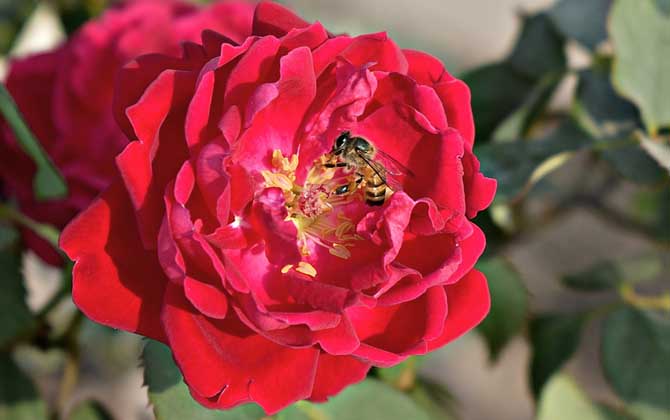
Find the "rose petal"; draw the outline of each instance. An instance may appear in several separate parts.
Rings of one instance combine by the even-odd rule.
[[[75,263],[73,274],[73,299],[76,305],[90,318],[102,324],[147,336],[162,341],[166,341],[159,319],[163,291],[167,282],[155,254],[144,250],[134,221],[133,210],[120,179],[62,232],[60,246]]]
[[[271,35],[279,37],[286,35],[291,29],[308,27],[308,23],[296,15],[288,9],[276,3],[265,1],[261,1],[256,8],[253,23],[253,33],[260,36]]]
[[[364,380],[371,365],[360,360],[354,357],[342,356],[332,356],[325,353],[320,353],[315,383],[314,388],[309,400],[315,402],[323,402],[327,401],[328,397],[336,395],[347,386]]]
[[[401,50],[397,46],[394,41],[389,38],[386,33],[378,33],[374,34],[362,35],[354,38],[352,42],[346,50],[342,52],[341,56],[354,65],[361,66],[368,64],[373,64],[370,70],[376,70],[406,74],[408,69],[408,62]]]
[[[263,191],[259,197],[254,201],[250,221],[256,231],[265,241],[265,251],[270,262],[280,267],[290,264],[296,264],[302,259],[297,243],[297,229],[294,223],[286,220],[288,213],[285,204],[285,199],[282,191],[277,188],[268,188]]]
[[[256,92],[250,99],[250,106],[246,113],[246,130],[240,139],[233,156],[234,161],[248,169],[267,170],[272,169],[271,160],[272,155],[275,150],[280,150],[284,156],[291,156],[295,150],[294,142],[298,131],[304,119],[305,114],[316,94],[316,81],[314,73],[311,53],[308,48],[302,47],[292,51],[281,59],[279,82],[268,85],[261,85]]]
[[[476,270],[473,270],[456,283],[445,287],[449,304],[449,312],[444,327],[443,333],[434,340],[428,343],[428,350],[432,351],[458,338],[476,326],[485,318],[490,308],[490,298],[486,279],[483,274]]]
[[[370,309],[360,307],[347,309],[347,313],[350,317],[362,344],[360,349],[352,354],[371,361],[374,365],[383,366],[395,363],[407,356],[426,353],[426,342],[434,340],[442,333],[445,319],[447,315],[447,297],[442,287],[433,287],[420,297],[415,300],[398,305]]]
[[[279,346],[248,330],[234,318],[219,321],[211,320],[198,313],[186,300],[181,289],[175,285],[169,284],[166,290],[162,318],[174,357],[195,397],[202,403],[210,407],[223,409],[231,407],[242,401],[253,401],[261,405],[268,414],[273,414],[288,405],[298,400],[307,398],[311,394],[316,373],[319,350],[311,348],[299,350]]]
[[[158,77],[137,104],[128,109],[129,120],[140,141],[130,143],[117,158],[117,164],[128,190],[138,218],[140,232],[144,246],[148,249],[154,248],[163,212],[162,196],[166,185],[175,175],[181,164],[188,156],[183,135],[183,114],[179,115],[179,109],[187,104],[194,86],[194,75],[188,72],[167,70]]]
[[[476,217],[477,213],[487,208],[493,201],[497,187],[497,181],[493,179],[485,177],[480,171],[480,164],[478,160],[471,151],[471,146],[467,146],[463,160],[464,172],[464,187],[466,192],[467,208],[467,217],[472,218]]]
[[[186,277],[184,281],[184,293],[193,306],[204,315],[211,318],[220,319],[224,319],[228,311],[228,300],[224,292],[214,286],[201,282],[190,277]]]

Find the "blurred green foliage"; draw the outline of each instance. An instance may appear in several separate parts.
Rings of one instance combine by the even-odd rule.
[[[6,54],[11,48],[15,38],[21,29],[27,18],[35,7],[38,2],[37,0],[24,0],[20,1],[14,0],[0,0],[0,54]]]
[[[487,345],[491,363],[496,363],[510,341],[523,336],[531,347],[527,385],[536,399],[538,420],[568,419],[629,420],[666,419],[670,417],[670,296],[667,281],[667,255],[670,237],[670,0],[560,0],[544,12],[523,16],[517,41],[505,59],[469,71],[462,77],[471,87],[477,134],[476,150],[484,173],[499,180],[499,191],[493,207],[479,216],[476,222],[485,230],[490,248],[476,267],[488,277],[492,302],[490,315],[477,329]],[[69,293],[68,266],[60,292],[36,313],[28,309],[21,267],[22,251],[19,236],[12,223],[35,231],[55,244],[59,232],[35,223],[16,211],[11,203],[0,204],[0,405],[0,419],[36,419],[63,415],[63,401],[47,405],[39,396],[30,378],[15,361],[19,345],[32,349],[58,349],[65,386],[80,355],[106,360],[108,370],[123,370],[137,348],[136,338],[82,321],[81,314],[69,315],[60,327],[48,316]],[[620,259],[606,259],[579,271],[567,266],[559,284],[573,293],[586,293],[603,297],[583,309],[546,313],[535,311],[520,270],[505,258],[504,251],[574,208],[587,208],[614,225],[645,238],[653,251]],[[323,404],[301,402],[276,415],[274,419],[454,419],[454,399],[449,390],[423,377],[418,370],[424,358],[411,358],[394,368],[373,370],[369,378]],[[147,340],[141,356],[149,399],[158,419],[216,419],[255,420],[265,417],[259,406],[249,405],[225,412],[208,411],[193,401],[167,346]],[[595,401],[563,368],[580,350],[581,336],[587,327],[599,330],[601,370],[618,399],[615,407]],[[50,199],[66,193],[62,179],[24,123],[4,88],[0,93],[0,108],[26,151],[40,167],[35,184],[36,197]],[[0,53],[7,54],[37,1],[0,1]],[[114,2],[106,0],[52,0],[68,35]],[[72,419],[110,419],[110,413],[96,401],[84,401],[69,412]],[[567,109],[549,105],[570,79],[576,86]],[[612,205],[611,192],[622,186],[634,191],[623,207]],[[577,48],[589,57],[586,65],[574,67],[566,52]],[[578,171],[575,182],[557,181],[553,176]]]

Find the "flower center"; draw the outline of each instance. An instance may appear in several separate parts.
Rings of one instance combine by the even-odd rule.
[[[341,207],[354,199],[354,194],[345,195],[337,194],[336,190],[339,185],[350,183],[353,175],[347,175],[335,179],[337,169],[325,167],[325,156],[315,162],[308,174],[304,185],[297,185],[295,172],[298,166],[298,156],[285,157],[280,150],[274,150],[272,160],[274,170],[261,172],[267,188],[277,187],[283,191],[288,211],[287,219],[293,222],[297,229],[300,248],[303,255],[308,257],[316,245],[328,249],[330,254],[347,260],[351,255],[350,249],[361,237],[355,233],[355,225],[346,215]],[[310,275],[313,269],[306,268],[309,264],[305,263],[295,269]],[[293,267],[284,267],[287,271]]]

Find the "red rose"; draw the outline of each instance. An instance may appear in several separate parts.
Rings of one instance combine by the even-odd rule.
[[[35,167],[28,157],[19,149],[10,131],[4,127],[0,142],[0,176],[7,186],[7,195],[15,196],[22,211],[33,219],[62,228],[79,212],[88,206],[98,194],[110,184],[115,170],[113,157],[121,151],[128,141],[115,122],[111,111],[115,76],[121,67],[138,55],[154,52],[179,56],[181,40],[198,40],[203,29],[213,29],[239,43],[251,33],[253,7],[245,3],[222,3],[203,9],[184,3],[160,0],[142,0],[129,2],[104,14],[100,19],[87,24],[64,45],[54,51],[13,61],[7,81],[7,86],[28,122],[46,150],[66,178],[70,191],[66,199],[39,203],[33,198],[32,183]],[[26,244],[50,264],[60,264],[61,259],[53,248],[30,232],[24,232]]]
[[[107,192],[65,229],[60,244],[74,261],[74,301],[90,318],[107,325],[141,334],[168,344],[194,398],[207,407],[228,408],[253,400],[271,414],[300,399],[322,401],[365,376],[371,365],[386,367],[440,347],[474,327],[488,313],[489,299],[485,277],[472,268],[486,245],[482,231],[468,220],[491,203],[496,182],[481,175],[472,152],[473,128],[468,87],[448,74],[437,60],[422,53],[401,50],[385,34],[331,37],[319,23],[309,25],[277,4],[261,3],[256,10],[252,36],[239,44],[210,32],[203,34],[202,45],[186,43],[182,59],[154,55],[138,58],[120,74],[115,110],[120,125],[132,141],[117,158],[119,176]]]

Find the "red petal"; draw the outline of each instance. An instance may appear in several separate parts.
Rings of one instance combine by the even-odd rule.
[[[326,67],[333,63],[337,56],[351,44],[352,40],[349,36],[337,36],[339,37],[332,38],[323,43],[323,44],[313,51],[313,57],[315,72],[318,78],[326,68]]]
[[[464,185],[466,193],[467,205],[467,217],[472,218],[476,217],[478,212],[485,209],[490,205],[494,198],[497,187],[497,180],[485,177],[480,171],[480,163],[471,150],[471,146],[466,146],[466,151],[463,159],[464,173]]]
[[[194,79],[193,74],[181,71],[168,70],[161,74],[145,93],[138,103],[127,110],[129,119],[140,141],[130,143],[117,158],[117,163],[136,211],[142,240],[147,249],[155,249],[157,236],[164,211],[164,206],[162,197],[167,184],[175,175],[183,162],[188,156],[183,134],[184,116],[180,111],[188,102],[192,94]]]
[[[468,87],[463,81],[456,79],[442,82],[435,85],[435,89],[442,100],[447,116],[449,126],[458,130],[466,143],[472,145],[474,142],[475,132],[473,115],[470,103],[471,95]]]
[[[215,31],[236,42],[241,43],[247,37],[251,35],[254,10],[253,5],[245,1],[226,1],[222,2],[217,2],[208,7],[200,9],[198,13],[194,13],[187,17],[177,20],[173,29],[177,34],[177,38],[181,40],[188,40],[197,42],[201,33],[204,29]]]
[[[228,309],[228,304],[226,294],[214,286],[199,281],[187,276],[184,281],[184,291],[187,298],[200,312],[206,316],[217,319],[225,319]]]
[[[196,89],[188,109],[185,124],[186,139],[192,154],[196,154],[198,149],[208,142],[224,134],[225,138],[229,144],[236,140],[236,134],[233,138],[232,132],[239,131],[239,125],[235,128],[235,122],[230,120],[233,114],[221,117],[224,104],[223,97],[225,90],[228,76],[242,56],[255,43],[255,38],[249,37],[242,45],[222,44],[215,55],[201,70]]]
[[[417,82],[434,88],[440,97],[446,113],[449,126],[459,131],[466,143],[473,144],[474,140],[474,123],[470,101],[471,96],[468,86],[460,80],[456,79],[446,71],[442,63],[436,58],[423,52],[410,50],[403,50],[409,64],[409,76],[414,78]]]
[[[226,114],[231,106],[244,107],[248,102],[251,95],[258,86],[263,83],[269,82],[273,75],[276,77],[277,66],[276,59],[280,44],[279,40],[273,37],[264,37],[252,44],[231,71],[226,82],[226,86],[223,103],[227,104],[222,113],[222,116]]]
[[[403,358],[415,354],[424,354],[426,350],[426,343],[441,335],[447,313],[447,299],[443,287],[433,287],[420,297],[412,301],[397,305],[370,309],[360,307],[347,309],[347,313],[350,317],[360,339],[363,345],[353,354],[371,361],[375,365],[385,366],[396,363]]]
[[[442,80],[445,74],[445,69],[443,64],[436,58],[426,53],[419,51],[404,49],[403,52],[408,62],[409,67],[408,71],[408,75],[421,84],[432,86],[436,83]]]
[[[194,49],[186,50],[185,46],[183,58],[176,58],[158,54],[153,54],[141,56],[132,61],[119,71],[116,80],[116,86],[113,104],[114,117],[129,139],[137,139],[136,135],[126,113],[127,109],[138,102],[149,86],[163,72],[169,69],[176,70],[189,70],[198,71],[205,64],[206,56],[201,47],[198,55]],[[185,55],[188,50],[190,55]]]
[[[443,333],[436,339],[428,343],[428,350],[432,351],[458,338],[476,326],[485,318],[490,308],[490,298],[486,279],[483,274],[476,270],[473,270],[456,283],[445,287],[449,306],[449,312],[444,327]]]
[[[370,70],[374,70],[407,74],[408,66],[407,60],[394,41],[389,38],[386,33],[371,34],[363,35],[354,38],[349,47],[340,55],[351,63],[357,66],[363,66],[369,64],[373,64]]]
[[[456,282],[469,273],[474,267],[477,261],[484,251],[486,246],[486,239],[483,231],[476,225],[468,221],[468,225],[472,228],[472,233],[466,238],[459,241],[458,244],[461,251],[461,261],[457,269],[446,282],[446,284],[451,284]]]
[[[310,400],[316,402],[325,402],[329,397],[337,394],[349,385],[362,381],[366,377],[371,365],[360,360],[354,357],[344,356],[333,356],[326,353],[321,353],[319,360],[314,388]]]
[[[281,40],[282,49],[285,51],[290,51],[304,46],[309,48],[312,51],[328,40],[328,34],[323,26],[319,21],[304,28],[299,28],[293,29],[285,36]]]
[[[76,262],[73,272],[73,300],[88,317],[102,324],[147,336],[162,341],[166,341],[160,322],[160,311],[166,279],[154,253],[145,251],[142,247],[140,237],[135,225],[132,207],[120,179],[64,230],[61,236],[60,247]]]
[[[230,208],[231,196],[230,179],[225,170],[225,160],[228,155],[223,146],[216,143],[208,143],[201,151],[196,161],[196,179],[198,187],[211,214],[215,215],[219,225],[223,226],[227,225],[230,218]]]
[[[254,225],[254,229],[265,241],[265,251],[270,262],[280,267],[290,264],[296,264],[302,259],[297,243],[297,229],[294,223],[286,220],[288,214],[283,193],[279,188],[270,188],[264,190],[262,194],[254,200],[250,222]]]
[[[300,350],[287,348],[273,343],[247,329],[235,318],[217,321],[206,318],[193,309],[184,297],[183,292],[179,287],[170,283],[167,288],[162,319],[174,357],[195,397],[208,407],[225,409],[247,401],[254,401],[263,407],[268,414],[272,414],[298,400],[307,398],[311,394],[316,373],[319,350],[310,348]]]
[[[298,28],[303,28],[309,25],[308,23],[288,9],[276,3],[266,1],[262,1],[258,5],[255,12],[253,24],[253,34],[261,36],[270,35],[281,37],[287,34],[291,29]]]
[[[316,94],[316,79],[314,73],[311,51],[307,48],[302,46],[281,58],[280,69],[280,77],[278,82],[259,86],[250,99],[249,107],[245,113],[245,126],[246,130],[240,139],[232,159],[244,166],[247,170],[271,168],[271,158],[274,150],[281,150],[284,156],[290,156],[295,152],[294,142],[297,132],[305,118],[305,114]]]
[[[449,230],[458,230],[465,219],[466,207],[466,199],[463,184],[464,169],[461,160],[464,153],[464,143],[458,132],[452,129],[436,134],[425,131],[415,124],[394,105],[390,104],[378,109],[360,123],[356,128],[354,134],[363,136],[371,141],[381,150],[390,155],[403,165],[413,172],[413,176],[406,176],[403,181],[404,190],[412,199],[431,198],[449,221]]]

